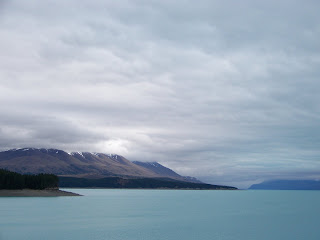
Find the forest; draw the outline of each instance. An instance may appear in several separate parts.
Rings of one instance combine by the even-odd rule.
[[[0,169],[0,189],[39,189],[58,188],[59,179],[56,175],[52,174],[41,174],[35,175],[21,174],[3,169]]]

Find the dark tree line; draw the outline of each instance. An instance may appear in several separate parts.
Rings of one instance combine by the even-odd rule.
[[[26,189],[24,188],[33,189],[59,188],[58,187],[59,180],[57,176],[52,174],[45,174],[31,175],[21,174],[2,169],[0,169],[0,189]]]
[[[202,183],[184,182],[171,179],[163,178],[140,178],[126,179],[118,177],[109,177],[97,179],[93,179],[70,177],[59,177],[60,187],[73,188],[84,188],[88,187],[99,188],[128,188],[135,189],[133,188],[142,189],[159,189],[163,188],[172,189],[209,189],[227,189],[234,190],[237,188],[226,186],[214,185]]]

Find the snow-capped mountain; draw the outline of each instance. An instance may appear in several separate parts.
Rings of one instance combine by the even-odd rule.
[[[156,162],[147,163],[139,162],[131,162],[122,156],[114,154],[95,153],[89,152],[74,152],[68,153],[62,150],[56,149],[34,148],[22,148],[18,149],[13,149],[6,151],[0,152],[0,167],[9,170],[21,173],[51,173],[62,176],[96,177],[111,176],[141,177],[158,178],[170,178],[184,181],[188,181],[188,180],[168,168],[167,168]]]

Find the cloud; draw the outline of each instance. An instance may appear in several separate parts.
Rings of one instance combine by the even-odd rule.
[[[319,138],[319,67],[320,60],[318,39],[320,35],[318,2],[282,1],[227,3],[216,1],[202,1],[196,4],[190,1],[91,1],[87,3],[55,1],[43,2],[35,0],[26,3],[19,1],[8,1],[1,5],[0,30],[1,43],[0,70],[0,146],[2,150],[15,147],[33,146],[62,148],[68,151],[96,151],[122,154],[131,160],[158,161],[184,174],[202,177],[216,182],[245,185],[263,179],[280,176],[314,178],[316,174],[309,174],[320,167],[318,146]]]

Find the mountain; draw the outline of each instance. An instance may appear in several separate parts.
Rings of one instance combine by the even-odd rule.
[[[181,176],[172,170],[156,162],[131,162],[122,156],[114,154],[95,153],[87,152],[76,152],[68,153],[62,150],[57,149],[33,148],[21,148],[0,152],[0,168],[24,174],[34,174],[45,173],[59,175],[59,187],[100,187],[123,188],[163,188],[186,189],[237,189],[232,187],[205,184],[194,178]]]
[[[157,174],[169,176],[174,177],[181,177],[181,176],[172,170],[163,166],[160,164],[156,162],[147,162],[133,161],[133,163],[139,166],[141,166],[148,169]]]
[[[254,184],[248,189],[265,190],[320,190],[320,181],[310,180],[273,180],[271,181],[266,181],[258,184]]]
[[[133,161],[134,164],[141,166],[150,170],[156,174],[173,178],[178,179],[184,181],[199,183],[203,183],[197,179],[193,177],[186,176],[182,176],[178,174],[172,170],[156,162],[147,162]]]
[[[181,176],[172,170],[156,162],[132,162],[120,155],[99,153],[81,152],[76,152],[68,153],[62,150],[57,149],[33,148],[22,148],[20,149],[13,149],[6,151],[0,153],[0,168],[2,168],[20,173],[36,174],[41,173],[49,173],[61,176],[71,176],[95,178],[110,176],[157,178],[171,178],[176,180],[192,182],[199,182],[195,178],[185,177]]]
[[[5,169],[21,173],[30,173],[34,174],[41,173],[50,173],[58,175],[70,175],[98,177],[103,176],[125,176],[148,177],[164,177],[131,162],[125,158],[119,155],[98,153],[80,152],[67,153],[67,152],[57,149],[21,148],[23,149],[14,149],[2,152],[0,152],[0,168],[5,168]]]

